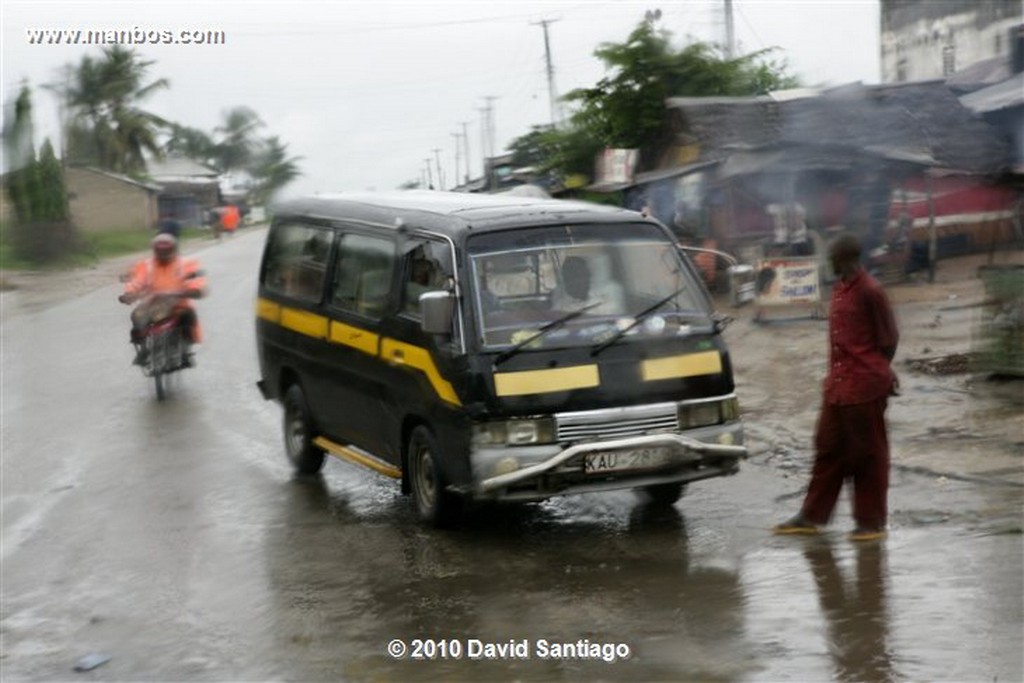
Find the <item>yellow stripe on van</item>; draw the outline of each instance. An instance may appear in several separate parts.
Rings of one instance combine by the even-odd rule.
[[[600,380],[597,364],[570,367],[516,372],[494,373],[495,391],[498,396],[512,396],[547,393],[599,386]]]
[[[396,479],[402,476],[401,470],[390,464],[371,455],[360,452],[329,440],[324,437],[318,437],[314,439],[314,444],[334,456],[374,470],[385,475]]]
[[[330,325],[329,341],[351,347],[377,357],[379,346],[379,335],[370,331],[331,320]]]
[[[263,298],[257,298],[256,312],[258,317],[273,323],[279,323],[281,311],[281,305]]]
[[[462,405],[451,384],[442,377],[430,354],[426,349],[398,341],[391,338],[384,338],[381,343],[380,356],[387,362],[397,365],[402,365],[422,371],[440,398],[445,401],[454,405]]]
[[[297,309],[282,307],[280,315],[280,325],[286,328],[304,335],[320,339],[326,339],[328,331],[328,319],[323,316]]]
[[[663,358],[647,360],[642,363],[642,378],[645,382],[665,379],[689,377],[722,373],[721,355],[717,350],[699,353],[678,355]]]

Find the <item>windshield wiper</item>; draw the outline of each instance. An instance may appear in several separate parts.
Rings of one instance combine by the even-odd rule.
[[[614,344],[643,321],[650,315],[679,295],[688,289],[688,285],[684,285],[669,295],[663,298],[635,315],[633,321],[627,326],[619,330],[611,337],[592,348],[590,355],[595,356],[601,352],[606,348]]]
[[[494,365],[498,365],[517,354],[522,348],[551,331],[560,327],[586,312],[603,304],[603,301],[597,301],[570,312],[563,316],[542,326],[533,334],[517,343],[513,346],[499,354],[494,361]]]

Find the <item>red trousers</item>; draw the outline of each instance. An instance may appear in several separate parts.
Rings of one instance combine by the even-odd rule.
[[[819,525],[826,524],[830,519],[845,479],[852,479],[853,485],[852,503],[854,520],[858,528],[882,529],[886,526],[890,460],[884,413],[887,406],[887,398],[883,397],[867,403],[848,405],[830,405],[823,402],[815,436],[816,454],[810,483],[802,508],[802,514],[809,521]]]

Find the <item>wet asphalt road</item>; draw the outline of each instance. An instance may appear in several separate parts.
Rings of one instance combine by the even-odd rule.
[[[856,546],[844,538],[850,524],[844,503],[831,533],[812,539],[772,537],[766,529],[796,508],[805,478],[787,476],[755,458],[736,477],[697,483],[672,511],[656,513],[638,505],[630,493],[557,499],[535,507],[477,509],[461,527],[445,532],[422,528],[394,482],[332,459],[319,479],[294,479],[282,453],[279,409],[258,394],[252,318],[256,266],[264,232],[252,231],[198,253],[211,277],[211,296],[199,304],[207,338],[195,369],[184,373],[164,404],[130,361],[126,307],[116,304],[117,283],[41,312],[6,315],[2,333],[2,605],[0,609],[0,679],[8,680],[318,680],[391,681],[441,680],[1014,681],[1023,679],[1021,488],[893,472],[892,533],[885,542]],[[558,658],[543,644],[582,642],[608,658]],[[434,659],[389,656],[387,647],[395,639],[412,649],[420,639]],[[88,673],[73,672],[74,663],[89,653],[107,653],[110,662]],[[513,655],[492,659],[472,656],[484,643],[514,645]],[[4,306],[16,306],[16,294],[4,294]]]

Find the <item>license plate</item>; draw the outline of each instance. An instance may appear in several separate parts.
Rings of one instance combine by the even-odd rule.
[[[656,468],[672,462],[672,454],[671,449],[663,447],[650,447],[646,448],[629,449],[587,454],[584,459],[584,474],[594,474],[630,470],[636,470]]]

